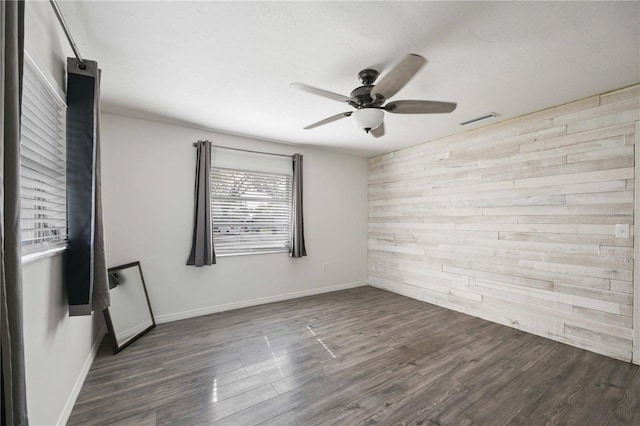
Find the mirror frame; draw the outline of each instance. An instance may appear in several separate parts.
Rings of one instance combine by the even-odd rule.
[[[107,272],[109,274],[115,271],[137,266],[140,275],[141,281],[150,315],[152,323],[151,325],[134,336],[127,341],[120,345],[119,345],[116,337],[110,312],[108,307],[103,310],[104,318],[110,338],[114,355],[118,353],[137,340],[143,335],[156,327],[155,317],[154,317],[148,295],[141,267],[139,261],[129,263],[109,268]]]

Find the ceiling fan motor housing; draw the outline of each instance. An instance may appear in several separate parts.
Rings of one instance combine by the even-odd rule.
[[[385,99],[378,97],[374,100],[371,96],[370,93],[374,86],[372,85],[365,85],[357,88],[351,92],[350,97],[353,102],[348,102],[357,109],[371,107],[377,107],[381,106]]]

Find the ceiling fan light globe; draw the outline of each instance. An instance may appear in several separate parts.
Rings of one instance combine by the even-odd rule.
[[[382,123],[384,116],[383,110],[376,108],[364,108],[357,110],[351,115],[353,123],[357,128],[366,132],[366,133],[379,127]]]

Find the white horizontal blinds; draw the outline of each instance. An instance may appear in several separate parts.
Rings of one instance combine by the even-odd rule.
[[[23,85],[21,143],[21,214],[22,248],[23,253],[45,250],[54,246],[65,244],[67,228],[66,209],[65,151],[65,104],[53,89],[29,57],[25,54]]]
[[[222,163],[217,160],[217,167],[212,167],[211,178],[212,226],[216,254],[233,254],[278,251],[284,251],[288,248],[290,236],[292,196],[291,159],[287,158],[267,157],[260,155],[243,153],[240,157],[254,157],[244,166],[253,170],[246,170],[218,167]],[[260,168],[260,162],[269,172],[254,171]],[[281,169],[278,169],[279,165],[287,165]],[[273,173],[274,169],[284,173]],[[239,166],[238,162],[232,165]]]

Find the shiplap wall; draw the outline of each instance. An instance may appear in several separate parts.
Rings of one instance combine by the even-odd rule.
[[[369,209],[368,284],[627,361],[632,359],[634,166],[635,126],[640,117],[640,84],[496,124],[369,159]],[[615,238],[615,224],[630,224],[631,238]]]

